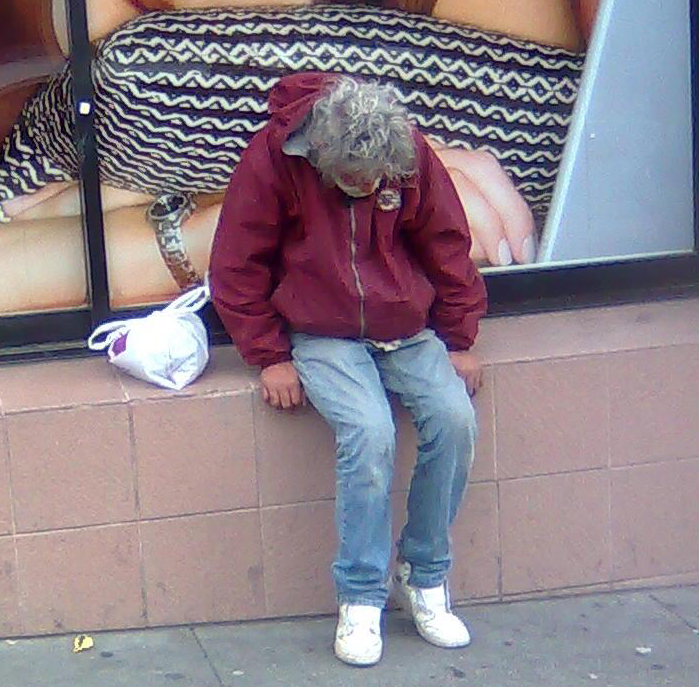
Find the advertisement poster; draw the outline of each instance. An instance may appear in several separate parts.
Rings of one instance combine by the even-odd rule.
[[[689,0],[388,0],[372,3],[291,1],[274,4],[252,0],[86,0],[91,41],[94,45],[95,133],[98,146],[111,304],[115,308],[167,301],[179,288],[159,253],[150,206],[165,192],[186,198],[192,209],[180,221],[186,249],[197,272],[204,273],[225,187],[246,144],[265,125],[267,95],[280,77],[294,72],[323,71],[350,74],[391,84],[448,169],[465,210],[473,237],[473,257],[484,272],[540,269],[694,250]],[[86,303],[85,266],[77,179],[79,160],[73,137],[74,118],[64,0],[3,0],[0,40],[0,264],[14,286],[0,291],[0,315],[76,308]]]

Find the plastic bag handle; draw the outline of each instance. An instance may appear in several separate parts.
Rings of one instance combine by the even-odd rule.
[[[190,312],[196,312],[202,308],[210,299],[210,291],[207,279],[203,285],[188,291],[164,308],[162,312],[169,312],[176,311],[185,313]]]
[[[209,281],[207,272],[202,286],[190,290],[185,293],[161,310],[157,310],[150,314],[169,312],[184,313],[197,312],[209,301],[210,297]],[[134,319],[108,322],[97,327],[88,339],[87,345],[90,350],[104,350],[118,337],[118,333],[123,329],[128,329],[134,322],[145,318],[132,318]],[[105,339],[100,341],[101,336]]]
[[[117,336],[123,329],[127,329],[132,321],[128,320],[114,321],[108,322],[97,327],[88,339],[87,345],[90,350],[103,350],[109,346],[118,336]],[[97,341],[103,336],[105,337],[103,341]]]

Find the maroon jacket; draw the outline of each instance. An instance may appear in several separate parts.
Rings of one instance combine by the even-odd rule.
[[[327,336],[391,340],[411,336],[431,325],[451,350],[468,349],[476,336],[479,318],[486,312],[486,295],[483,281],[469,257],[471,241],[462,207],[447,172],[421,135],[415,130],[418,170],[412,179],[386,192],[383,186],[369,198],[349,199],[339,188],[325,186],[317,172],[304,157],[284,154],[281,149],[288,136],[299,127],[333,76],[309,72],[283,78],[272,91],[269,99],[270,123],[253,138],[231,178],[212,247],[210,278],[213,303],[224,325],[247,363],[264,367],[291,359],[288,330]]]

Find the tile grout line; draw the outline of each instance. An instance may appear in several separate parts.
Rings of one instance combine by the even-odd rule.
[[[24,606],[20,573],[16,515],[14,492],[12,480],[12,470],[11,451],[8,422],[5,415],[2,424],[2,433],[6,449],[5,462],[8,480],[8,487],[7,492],[9,497],[11,534],[13,550],[15,575],[15,587],[17,609],[19,617],[18,621],[21,628],[24,629]]]
[[[8,480],[7,489],[7,494],[9,498],[10,512],[10,519],[11,535],[14,537],[17,533],[16,515],[14,497],[14,491],[12,481],[12,472],[11,453],[8,422],[6,418],[0,418],[3,420],[2,425],[2,438],[4,442],[6,450],[5,459],[4,457]]]
[[[501,525],[501,514],[500,516],[501,503],[500,484],[496,481],[496,525],[497,547],[498,552],[497,559],[498,568],[497,583],[497,587],[498,599],[502,599],[504,595],[503,586],[503,562],[504,558],[502,548]]]
[[[558,360],[582,359],[597,356],[613,355],[643,351],[657,351],[662,349],[688,347],[695,347],[699,345],[699,340],[691,340],[689,341],[672,341],[664,343],[654,343],[650,345],[616,345],[603,349],[589,349],[554,353],[535,356],[513,357],[501,356],[496,359],[483,358],[483,364],[489,366],[499,366],[525,364]]]
[[[163,393],[157,396],[131,396],[124,390],[125,397],[121,399],[102,399],[69,403],[49,404],[39,407],[22,407],[15,409],[3,410],[0,415],[7,418],[13,416],[38,414],[44,412],[56,412],[86,409],[96,407],[115,406],[139,404],[152,404],[162,402],[173,402],[204,398],[236,397],[253,392],[252,385],[241,388],[225,390],[215,389],[200,393],[194,392]]]
[[[609,383],[611,370],[609,357],[605,356],[603,363],[603,370],[606,382],[605,387],[606,430],[605,435],[607,459],[607,524],[608,544],[607,546],[609,559],[608,566],[608,579],[610,583],[614,575],[614,546],[613,527],[612,504],[612,428],[611,387]]]
[[[93,408],[115,407],[119,406],[128,405],[128,401],[124,400],[106,399],[87,402],[83,402],[67,404],[52,405],[48,405],[36,408],[22,408],[6,411],[5,416],[6,418],[18,416],[34,415],[49,412],[68,412],[78,410],[83,410]]]
[[[493,466],[494,468],[494,481],[498,482],[498,458],[497,423],[497,377],[496,372],[493,368],[492,373],[492,389],[490,410],[492,425]]]
[[[195,627],[191,626],[188,628],[199,648],[207,662],[217,681],[220,687],[225,687],[225,686],[215,666],[209,656],[208,653],[204,647],[202,642],[197,633]]]
[[[133,408],[131,404],[127,404],[129,436],[131,455],[131,464],[135,506],[136,514],[136,527],[138,539],[139,559],[139,574],[141,586],[141,613],[146,626],[149,626],[145,564],[143,548],[143,541],[141,527],[141,511],[140,496],[138,480],[138,465],[136,447],[135,427],[133,415]]]
[[[552,477],[562,475],[572,475],[581,474],[587,472],[613,472],[644,467],[667,465],[672,464],[695,461],[699,461],[699,454],[686,457],[647,461],[616,466],[610,468],[606,465],[602,465],[563,470],[552,472],[539,472],[531,474],[509,477],[501,477],[496,480],[499,482],[508,482],[537,479],[544,477]],[[494,480],[483,480],[475,483],[483,484],[491,482]]]
[[[494,471],[496,495],[496,526],[497,548],[497,562],[498,566],[497,583],[497,596],[500,601],[503,597],[503,558],[501,528],[501,504],[500,481],[498,477],[498,462],[497,458],[498,454],[497,427],[498,423],[497,414],[497,390],[498,386],[497,379],[498,378],[497,371],[493,368],[492,373],[493,385],[491,403],[493,454]]]
[[[254,391],[250,393],[250,403],[252,418],[253,446],[257,499],[257,509],[259,529],[261,562],[262,572],[262,580],[264,608],[266,614],[270,606],[266,576],[265,553],[266,549],[262,514],[261,493],[260,473],[258,447],[258,414],[256,410],[256,394]]]
[[[23,538],[67,532],[72,532],[90,529],[102,529],[119,527],[129,525],[142,524],[169,521],[188,518],[205,517],[211,517],[223,515],[249,513],[255,513],[259,510],[254,507],[245,507],[215,511],[205,511],[185,513],[181,514],[152,517],[139,520],[137,518],[117,521],[119,522],[98,522],[75,526],[65,526],[52,529],[46,529],[24,532],[17,532],[16,537]],[[299,504],[288,504],[288,506],[273,506],[269,508],[277,508],[290,507],[300,505],[305,505],[303,502]]]

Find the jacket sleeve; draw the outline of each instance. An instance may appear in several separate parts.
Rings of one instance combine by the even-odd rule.
[[[486,289],[482,278],[469,256],[472,244],[466,216],[448,172],[422,136],[418,134],[417,139],[419,165],[418,180],[420,197],[415,217],[407,226],[413,253],[435,289],[436,294],[430,313],[430,324],[445,342],[449,350],[465,350],[472,346],[477,335],[479,319],[486,313],[487,307]]]
[[[285,215],[281,183],[268,149],[268,142],[263,130],[249,145],[231,178],[224,200],[213,242],[210,263],[210,281],[213,305],[244,360],[249,364],[264,367],[291,359],[289,338],[286,333],[284,320],[271,304],[270,297],[275,286],[274,271],[280,247],[281,231]]]

